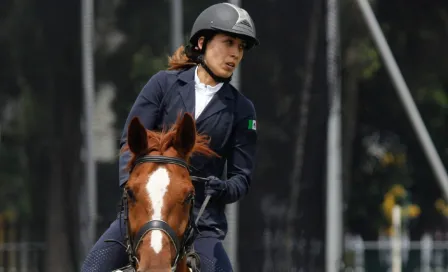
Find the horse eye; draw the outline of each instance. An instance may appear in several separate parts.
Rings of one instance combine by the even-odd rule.
[[[135,202],[136,200],[134,192],[130,189],[127,189],[127,193],[129,198],[132,202]]]

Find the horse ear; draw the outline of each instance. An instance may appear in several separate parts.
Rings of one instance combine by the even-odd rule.
[[[146,129],[145,128],[141,123],[138,117],[134,117],[131,121],[128,127],[127,142],[128,145],[131,152],[138,155],[142,153],[147,150],[148,146],[148,142]]]
[[[185,112],[183,116],[179,121],[177,127],[176,135],[174,141],[174,146],[178,152],[184,156],[188,156],[192,150],[196,142],[196,127],[195,122],[191,114]]]

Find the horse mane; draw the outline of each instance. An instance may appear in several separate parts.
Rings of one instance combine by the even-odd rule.
[[[168,130],[164,129],[159,132],[148,130],[146,130],[148,142],[148,149],[140,154],[137,155],[132,153],[131,158],[128,163],[127,167],[130,169],[139,155],[145,154],[145,155],[151,152],[156,151],[163,153],[171,147],[173,146],[174,141],[176,134],[177,128],[180,121],[180,115],[175,124]],[[219,155],[209,148],[209,137],[206,135],[202,135],[196,132],[196,140],[191,152],[187,157],[187,162],[189,162],[189,157],[196,154],[205,156],[210,157],[212,156],[219,157]],[[127,143],[122,147],[121,153],[122,153],[130,149]]]

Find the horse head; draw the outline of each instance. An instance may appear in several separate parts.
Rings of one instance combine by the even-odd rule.
[[[192,242],[191,236],[194,228],[194,222],[192,214],[195,190],[191,179],[188,162],[193,154],[200,154],[208,156],[217,156],[208,146],[208,140],[206,136],[197,134],[194,118],[188,113],[179,116],[176,122],[168,131],[158,132],[146,130],[137,117],[133,118],[129,124],[127,138],[127,147],[132,155],[129,165],[130,176],[124,189],[124,200],[127,231],[127,246],[131,261],[139,272],[154,271],[188,271],[186,263],[185,250]]]

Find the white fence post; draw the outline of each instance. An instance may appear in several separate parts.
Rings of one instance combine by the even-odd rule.
[[[392,215],[393,233],[391,241],[392,252],[391,256],[392,260],[392,272],[401,272],[402,270],[401,264],[402,266],[401,241],[402,236],[401,233],[401,207],[397,205],[395,205],[392,211]]]
[[[360,235],[357,235],[354,242],[355,254],[354,264],[355,272],[364,272],[365,268],[365,258],[364,253],[365,255],[365,249],[363,240]]]
[[[420,253],[421,259],[421,264],[420,262],[421,270],[423,272],[430,272],[431,270],[431,260],[433,244],[432,237],[428,234],[424,234],[421,239],[421,255]]]
[[[433,250],[433,254],[432,259],[433,263],[434,271],[444,271],[443,267],[444,259],[444,255],[445,249],[443,248],[444,242],[444,235],[439,231],[438,230],[434,236]]]

